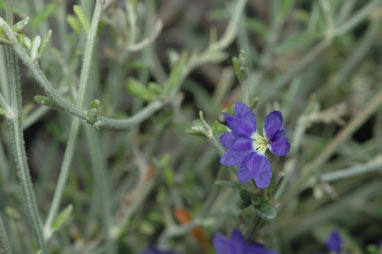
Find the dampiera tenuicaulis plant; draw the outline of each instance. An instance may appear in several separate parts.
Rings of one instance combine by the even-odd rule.
[[[197,253],[216,254],[310,253],[324,248],[324,253],[345,253],[380,254],[380,226],[381,182],[382,98],[379,54],[381,13],[379,1],[330,0],[308,1],[282,0],[263,1],[85,0],[0,0],[0,253],[77,254]],[[328,229],[339,227],[342,235],[333,232],[327,240]],[[233,232],[229,238],[218,232]]]

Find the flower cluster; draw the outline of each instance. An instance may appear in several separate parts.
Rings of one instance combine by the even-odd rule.
[[[242,234],[238,229],[234,229],[231,234],[230,240],[220,233],[216,234],[213,240],[213,244],[217,254],[277,254],[278,252],[274,250],[266,249],[263,244],[254,243],[248,244]]]
[[[226,118],[227,124],[231,131],[223,133],[219,141],[228,149],[222,157],[220,162],[224,165],[229,166],[234,166],[241,165],[238,174],[239,182],[245,183],[253,179],[259,188],[265,188],[269,186],[272,176],[272,167],[270,162],[265,153],[268,149],[274,154],[280,156],[284,156],[289,152],[290,148],[289,140],[286,137],[285,131],[282,129],[283,119],[282,115],[280,111],[272,111],[266,118],[263,132],[264,134],[262,137],[257,131],[257,124],[256,117],[252,110],[245,104],[240,102],[235,104],[234,109],[235,116],[226,112]]]

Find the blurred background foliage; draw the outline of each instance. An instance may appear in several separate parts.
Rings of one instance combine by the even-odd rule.
[[[254,212],[252,208],[239,209],[239,192],[229,188],[212,186],[219,168],[219,153],[202,138],[187,134],[200,110],[204,113],[204,118],[212,127],[218,114],[238,101],[251,102],[256,97],[259,101],[254,109],[261,127],[267,113],[276,109],[282,111],[292,148],[288,156],[280,159],[272,158],[274,173],[289,179],[279,197],[274,198],[274,207],[282,207],[276,218],[263,226],[255,238],[282,253],[313,253],[325,250],[326,237],[332,229],[341,230],[349,253],[372,253],[382,238],[382,111],[380,106],[382,84],[381,59],[381,2],[374,0],[325,0],[319,1],[297,0],[270,1],[248,0],[231,32],[228,25],[241,1],[217,1],[153,0],[137,1],[107,0],[103,9],[91,66],[87,103],[96,98],[100,101],[99,114],[110,117],[125,118],[133,115],[154,100],[162,99],[167,103],[146,120],[124,131],[103,130],[86,132],[84,121],[74,145],[68,181],[59,210],[69,206],[69,216],[47,242],[51,253],[136,253],[149,246],[171,247],[184,253],[213,253],[210,242],[216,232],[230,233],[234,226],[243,230],[250,224]],[[94,1],[44,0],[19,1],[14,1],[15,23],[29,15],[31,21],[22,31],[29,39],[39,34],[43,39],[52,28],[52,37],[39,61],[39,66],[53,85],[70,101],[76,101],[87,26],[93,11]],[[44,94],[28,69],[21,64],[25,147],[39,210],[44,222],[49,211],[64,155],[73,116],[63,111],[50,109],[36,103],[34,96]],[[29,253],[38,249],[29,222],[11,153],[11,142],[4,115],[0,117],[0,212],[13,253]],[[243,49],[246,55],[247,79],[239,85],[231,60]],[[0,81],[3,95],[7,93],[6,83],[5,56],[1,45],[0,52]],[[237,181],[237,176],[225,167],[223,179]],[[172,94],[163,99],[163,90],[172,85],[175,89],[169,88]],[[81,24],[81,15],[72,8],[78,4],[85,17]],[[213,194],[214,198],[208,210],[204,211],[207,199]],[[5,14],[5,2],[0,0],[1,16]],[[199,218],[191,228],[186,226],[194,217]],[[309,173],[301,179],[302,171],[307,168]],[[299,189],[298,195],[294,195],[293,188]],[[195,231],[194,226],[201,226],[200,231]]]

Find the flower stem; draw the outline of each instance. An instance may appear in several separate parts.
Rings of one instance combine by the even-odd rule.
[[[47,249],[43,237],[41,219],[39,213],[28,166],[26,153],[24,145],[24,141],[22,125],[22,104],[21,87],[19,67],[17,57],[9,46],[5,46],[6,58],[6,65],[8,73],[9,99],[11,112],[7,117],[9,122],[13,153],[15,162],[20,180],[23,193],[28,213],[31,219],[33,229],[35,234],[40,248],[43,254],[47,254]],[[12,1],[8,0],[6,7],[6,18],[9,23],[13,23]]]
[[[262,222],[262,218],[257,215],[256,214],[250,225],[246,233],[246,238],[247,242],[252,243],[253,241],[254,236],[261,226],[263,221]]]

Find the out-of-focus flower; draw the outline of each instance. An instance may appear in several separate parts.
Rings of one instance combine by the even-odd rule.
[[[278,252],[270,249],[266,249],[263,244],[254,243],[248,244],[242,234],[238,229],[234,229],[231,234],[230,240],[220,233],[217,233],[214,238],[213,243],[215,249],[217,254],[277,254]]]
[[[283,118],[280,111],[273,111],[267,115],[263,132],[265,136],[258,135],[256,117],[252,110],[244,103],[239,102],[235,104],[234,111],[235,117],[226,112],[226,120],[231,132],[224,132],[220,138],[220,142],[228,149],[220,160],[221,164],[228,166],[232,166],[241,165],[238,174],[239,181],[243,183],[247,182],[254,178],[256,185],[260,188],[265,188],[269,186],[272,176],[272,167],[270,162],[265,153],[268,149],[274,154],[280,156],[284,156],[289,152],[290,148],[289,140],[286,138],[285,131],[282,130]]]
[[[340,254],[340,253],[342,249],[343,241],[339,232],[337,231],[333,231],[329,236],[327,242],[327,247],[329,250],[330,251],[337,253],[335,254]]]
[[[181,254],[178,252],[176,252],[172,250],[160,250],[154,247],[151,247],[149,248],[142,251],[141,250],[141,254]]]

